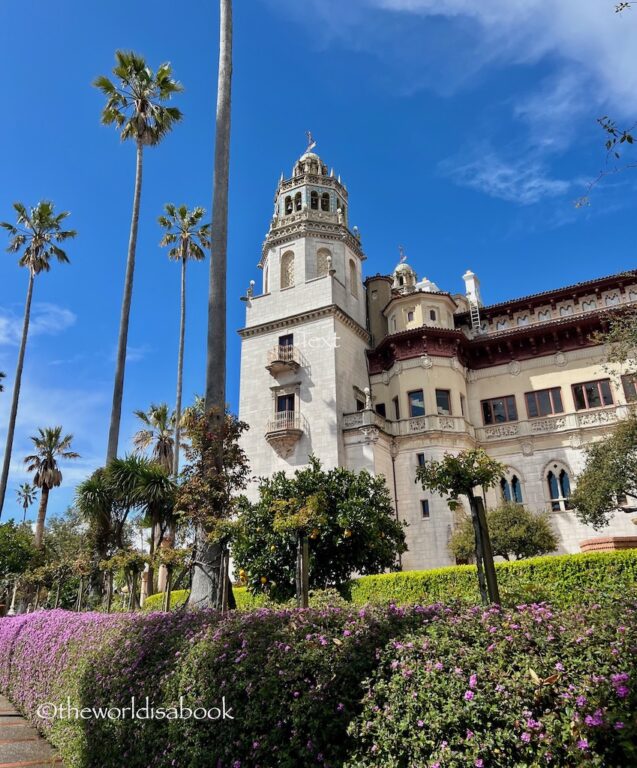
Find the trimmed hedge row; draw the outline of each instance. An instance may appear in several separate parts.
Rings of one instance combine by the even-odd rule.
[[[258,596],[254,596],[248,591],[246,587],[233,587],[233,593],[239,610],[247,610],[263,606],[264,599]],[[162,609],[163,597],[163,593],[157,593],[146,598],[144,605],[144,610],[149,611],[156,611]],[[171,610],[183,606],[190,591],[185,589],[183,590],[176,590],[171,593]]]
[[[113,615],[51,611],[0,619],[0,689],[58,746],[67,768],[201,768],[292,768],[318,766],[325,768],[456,768],[463,766],[502,768],[548,765],[614,768],[636,764],[637,608],[632,600],[616,600],[556,612],[537,604],[513,609],[429,606],[240,611],[222,619],[213,612],[134,613]],[[210,711],[212,719],[38,718],[38,707],[46,702],[77,707],[129,707],[133,695],[142,707],[147,695],[151,707],[180,708]]]
[[[583,602],[596,601],[608,593],[619,593],[637,584],[637,549],[623,551],[539,557],[518,561],[496,563],[496,569],[503,604],[513,605],[521,603],[547,601],[556,606],[564,607],[577,605]],[[475,566],[456,566],[424,571],[410,571],[360,577],[349,584],[348,596],[355,605],[396,603],[400,605],[459,600],[476,604],[480,602]]]

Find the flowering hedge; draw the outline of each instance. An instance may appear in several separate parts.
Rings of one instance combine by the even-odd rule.
[[[637,584],[637,549],[611,552],[538,557],[517,561],[495,563],[503,603],[511,605],[522,603],[547,601],[556,606],[565,607],[598,600],[605,595],[618,593]],[[475,603],[480,603],[475,566],[449,567],[424,571],[410,571],[359,577],[349,584],[350,599],[357,605],[397,603],[405,605],[441,601],[459,600]]]
[[[637,764],[634,679],[637,672],[637,612],[627,598],[577,610],[552,611],[544,606],[489,611],[461,606],[342,608],[238,612],[222,620],[212,612],[189,613],[81,614],[51,611],[0,620],[0,689],[56,743],[68,768],[200,768],[294,768],[298,766],[400,768],[479,766],[579,765],[622,766]],[[134,719],[38,720],[36,710],[43,702],[65,703],[67,696],[76,707],[125,707],[133,695],[142,702],[147,695],[153,707],[177,706],[181,695],[190,708],[228,707],[234,720]]]

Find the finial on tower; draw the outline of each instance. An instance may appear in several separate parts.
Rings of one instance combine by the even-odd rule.
[[[306,134],[308,145],[305,151],[307,153],[309,152],[316,147],[316,141],[313,137],[311,131],[307,130]]]
[[[405,263],[407,258],[404,247],[401,245],[399,245],[399,254],[400,256],[399,263]]]

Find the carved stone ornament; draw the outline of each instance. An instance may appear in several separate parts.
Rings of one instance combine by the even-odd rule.
[[[390,381],[390,375],[386,370],[382,375],[382,381],[384,385],[388,385]]]
[[[534,448],[532,443],[527,441],[527,442],[522,443],[521,447],[522,453],[525,456],[532,456],[534,452]]]
[[[360,428],[361,433],[364,435],[366,443],[374,443],[379,439],[380,430],[373,426],[365,426]]]
[[[554,364],[559,367],[564,367],[568,362],[566,354],[562,352],[559,352],[554,355]]]
[[[420,358],[420,363],[423,368],[427,369],[431,369],[433,366],[433,360],[427,355],[422,355]]]
[[[508,371],[511,376],[518,376],[521,371],[521,364],[517,361],[511,361],[508,365]]]

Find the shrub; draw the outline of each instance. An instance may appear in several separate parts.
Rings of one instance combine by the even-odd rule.
[[[292,768],[303,767],[406,768],[478,766],[486,752],[492,768],[544,765],[551,745],[554,765],[614,768],[635,764],[635,675],[637,671],[637,609],[626,600],[555,612],[537,604],[513,610],[431,606],[238,611],[222,620],[215,612],[130,613],[113,615],[51,611],[0,620],[0,687],[58,746],[67,768],[200,768]],[[132,695],[142,707],[147,696],[152,707],[177,707],[181,695],[185,707],[225,707],[233,719],[77,719],[38,720],[36,709],[43,702],[70,702],[77,707],[129,707]]]
[[[354,752],[347,765],[351,768],[403,767],[454,768],[461,766],[500,768],[547,765],[615,767],[637,764],[637,727],[634,715],[637,699],[634,681],[637,670],[637,605],[616,604],[555,613],[545,605],[524,606],[514,611],[472,608],[446,621],[432,622],[409,636],[391,642],[381,655],[379,666],[369,684],[362,712],[348,730],[354,741]]]
[[[263,597],[251,595],[249,591],[244,587],[239,587],[233,586],[233,592],[237,605],[237,610],[247,610],[263,606],[265,601]],[[146,598],[144,605],[144,610],[149,611],[157,611],[162,609],[163,597],[163,593],[157,593]],[[171,611],[184,605],[190,590],[176,590],[171,593]]]
[[[619,593],[637,584],[637,549],[614,552],[541,557],[520,561],[496,563],[496,570],[503,603],[513,605],[523,602],[549,601],[555,606],[564,607],[599,600],[606,594]],[[459,600],[478,604],[479,598],[474,566],[456,566],[425,571],[411,571],[360,577],[350,583],[349,592],[352,602],[359,605],[395,602],[402,605],[442,601]]]

